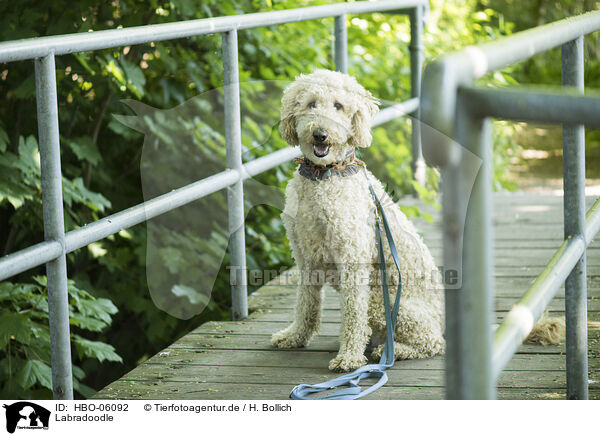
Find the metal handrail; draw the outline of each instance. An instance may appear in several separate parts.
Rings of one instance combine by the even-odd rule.
[[[317,6],[285,10],[182,21],[99,31],[25,39],[0,43],[0,62],[7,62],[44,57],[50,54],[58,55],[154,42],[248,29],[339,16],[345,14],[358,14],[376,12],[392,12],[402,14],[412,14],[414,9],[428,8],[428,2],[421,0],[379,0],[374,2],[366,1]]]
[[[422,34],[424,13],[428,6],[428,0],[379,0],[318,6],[287,10],[194,20],[84,33],[35,38],[0,43],[0,62],[35,59],[35,68],[45,241],[0,258],[0,281],[45,263],[48,280],[48,300],[50,327],[53,397],[59,399],[73,399],[68,304],[66,254],[110,235],[191,202],[224,188],[229,188],[228,203],[232,284],[232,317],[240,320],[248,315],[247,297],[243,200],[243,184],[244,180],[290,160],[300,154],[298,148],[286,148],[242,164],[237,35],[238,30],[330,17],[334,17],[335,61],[337,71],[348,72],[346,14],[385,12],[409,15],[411,26],[411,100],[381,111],[372,124],[377,125],[408,113],[419,115],[420,76],[423,62]],[[64,234],[64,227],[55,67],[55,56],[72,53],[197,36],[215,33],[222,34],[226,149],[227,170],[190,184]],[[412,123],[413,168],[423,166],[418,123]]]
[[[428,162],[442,167],[444,256],[444,266],[457,265],[463,271],[461,289],[446,288],[446,394],[448,398],[492,399],[496,397],[496,379],[531,330],[561,285],[565,283],[567,386],[567,399],[584,399],[588,398],[586,278],[585,257],[586,248],[600,229],[600,200],[585,214],[585,170],[584,125],[599,127],[600,94],[589,93],[583,97],[583,35],[600,30],[600,10],[522,32],[477,46],[471,46],[440,58],[426,67],[422,84],[422,121],[434,128],[423,131],[424,154]],[[513,308],[494,334],[492,330],[493,298],[493,235],[491,193],[491,138],[489,123],[491,117],[515,120],[563,123],[564,189],[564,242],[539,276]],[[562,45],[562,82],[565,90],[523,88],[496,89],[474,87],[471,82],[487,73],[528,58]],[[474,155],[483,159],[467,205],[460,195],[467,183],[468,159]],[[456,223],[465,223],[464,230]]]

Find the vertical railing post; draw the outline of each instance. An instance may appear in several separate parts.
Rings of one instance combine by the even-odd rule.
[[[461,174],[459,165],[447,165],[442,168],[442,204],[443,264],[446,271],[457,270],[459,279],[462,280],[462,243],[464,224],[461,210],[466,206],[461,203]],[[462,366],[464,326],[460,312],[463,306],[463,293],[460,287],[452,286],[444,280],[445,290],[445,336],[446,340],[445,361],[445,385],[446,399],[463,399],[462,388],[464,376]]]
[[[232,289],[232,320],[239,320],[247,317],[248,313],[244,218],[244,202],[243,183],[241,178],[242,162],[239,85],[237,32],[236,29],[222,33],[222,47],[224,79],[225,134],[226,138],[226,160],[227,168],[240,172],[240,180],[228,188],[228,213],[230,240],[229,244],[231,269],[230,270],[230,277]]]
[[[585,251],[565,282],[566,342],[567,399],[588,399],[587,321],[586,256]],[[585,231],[585,133],[584,125],[563,125],[564,216],[564,233],[565,239],[583,235]],[[583,36],[562,45],[562,85],[573,86],[583,93],[584,84]]]
[[[451,399],[495,399],[496,395],[495,381],[492,374],[492,321],[494,292],[493,285],[493,269],[492,182],[491,153],[489,120],[473,116],[459,95],[456,114],[456,141],[470,152],[481,158],[482,162],[474,182],[469,199],[464,230],[462,253],[462,285],[460,289],[447,291],[446,295],[450,294],[450,306],[446,304],[446,315],[452,331],[446,333],[449,343],[446,357],[449,361],[447,365],[448,374],[447,397]],[[454,180],[448,180],[460,189],[469,189],[463,177],[470,172],[464,157],[454,171]],[[459,210],[455,204],[454,209]]]
[[[347,35],[346,14],[344,14],[335,17],[334,26],[334,57],[336,70],[347,74],[348,70],[348,56]]]
[[[420,98],[421,80],[424,57],[423,52],[424,48],[423,43],[423,9],[420,5],[411,10],[410,16],[411,38],[409,47],[410,53],[411,83],[411,98]],[[411,167],[413,176],[419,184],[425,185],[425,162],[423,158],[421,146],[420,111],[420,103],[419,106],[412,115],[411,121],[412,133],[411,137],[412,151],[412,158]]]
[[[66,400],[73,399],[68,293],[64,231],[64,219],[60,154],[58,112],[54,53],[35,60],[36,95],[41,172],[44,230],[45,239],[59,242],[62,246],[62,254],[54,260],[46,264],[51,355],[53,399],[58,400]]]

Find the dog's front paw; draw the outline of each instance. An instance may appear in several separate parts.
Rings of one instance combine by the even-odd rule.
[[[298,348],[306,346],[308,344],[308,340],[304,336],[300,335],[297,331],[291,326],[287,328],[276,333],[272,335],[271,339],[271,343],[279,348]]]
[[[349,372],[357,369],[363,366],[367,363],[367,359],[364,355],[346,354],[340,354],[330,361],[329,365],[329,369],[333,371],[340,372]]]

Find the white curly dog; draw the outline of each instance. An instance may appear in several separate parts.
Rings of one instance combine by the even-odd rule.
[[[402,280],[402,296],[395,334],[395,359],[425,358],[444,351],[443,294],[433,258],[412,224],[386,194],[381,184],[354,155],[355,147],[368,147],[371,143],[370,124],[377,110],[377,100],[352,77],[338,72],[318,70],[311,74],[298,77],[283,93],[280,130],[283,138],[289,145],[299,145],[304,156],[297,171],[287,185],[285,207],[282,215],[294,258],[300,271],[294,320],[290,326],[272,336],[272,343],[281,348],[305,347],[320,327],[324,283],[331,284],[341,295],[341,325],[339,354],[328,365],[332,371],[351,371],[367,363],[365,351],[372,336],[375,344],[382,343],[385,336],[385,320],[375,228],[376,208],[368,187],[371,183],[382,203],[398,250]],[[384,242],[390,292],[393,301],[398,279],[388,245]],[[383,344],[373,349],[374,359],[381,355]]]

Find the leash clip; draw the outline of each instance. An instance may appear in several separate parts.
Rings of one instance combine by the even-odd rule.
[[[376,222],[378,226],[380,221],[379,207],[377,203],[375,201],[374,203],[375,208],[375,212]]]

